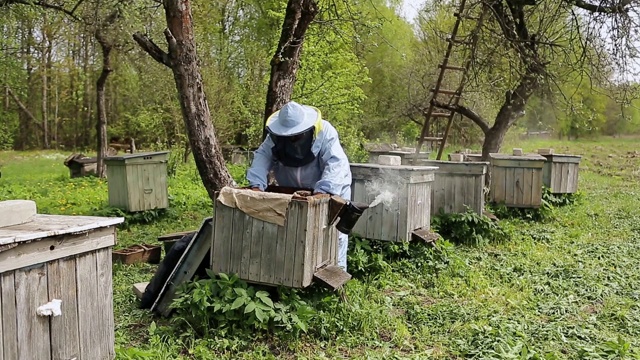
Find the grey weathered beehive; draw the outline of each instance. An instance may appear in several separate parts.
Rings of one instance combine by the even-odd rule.
[[[426,229],[430,228],[431,204],[431,187],[434,180],[434,173],[437,167],[427,166],[394,166],[370,164],[351,164],[352,180],[352,200],[360,203],[372,204],[377,197],[383,200],[380,204],[366,209],[352,231],[364,238],[387,241],[407,241],[411,239],[411,233],[417,229]]]
[[[445,213],[460,213],[465,212],[467,207],[479,214],[482,214],[484,209],[484,192],[485,178],[488,168],[488,162],[459,162],[430,160],[422,163],[425,165],[439,167],[435,172],[435,180],[431,187],[432,191],[431,206],[432,215],[437,215],[441,210]]]
[[[0,330],[0,353],[6,359],[85,359],[110,360],[114,358],[114,323],[112,285],[112,247],[115,243],[115,225],[123,222],[123,218],[109,218],[78,216],[44,215],[36,214],[35,204],[30,205],[28,201],[0,202],[0,219],[5,219],[0,229]],[[61,299],[59,316],[38,311],[45,305],[54,305]]]
[[[137,153],[105,158],[105,163],[107,167],[107,173],[109,197],[109,205],[131,211],[141,211],[168,208],[167,162],[168,158],[168,151],[162,152],[155,152]]]
[[[549,188],[552,193],[576,193],[578,186],[578,182],[579,164],[581,160],[581,156],[576,155],[558,154],[542,154],[546,159],[543,169],[543,184]]]
[[[538,208],[542,202],[542,174],[545,158],[539,155],[535,154],[523,156],[517,156],[494,153],[490,154],[491,172],[490,199],[493,203],[503,204],[508,207]]]

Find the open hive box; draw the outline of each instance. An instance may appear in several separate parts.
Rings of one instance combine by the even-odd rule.
[[[123,222],[123,218],[109,218],[81,216],[42,215],[36,213],[36,204],[31,201],[14,200],[0,202],[0,330],[0,354],[6,359],[88,359],[105,360],[114,358],[114,323],[112,293],[112,264],[111,249],[116,239],[115,225]],[[49,315],[43,312],[43,305],[52,306],[61,299],[56,311]]]
[[[327,195],[313,196],[300,196],[292,194],[297,190],[278,187],[269,187],[266,192],[258,192],[247,189],[235,189],[226,187],[220,191],[214,205],[213,230],[211,252],[211,269],[215,273],[237,274],[240,279],[250,282],[276,286],[281,285],[296,288],[303,288],[310,285],[319,272],[325,269],[340,272],[336,270],[337,246],[338,233],[335,227],[329,223],[331,197]]]

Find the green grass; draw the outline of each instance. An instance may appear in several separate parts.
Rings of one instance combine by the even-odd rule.
[[[206,338],[200,338],[178,319],[159,319],[138,308],[130,284],[150,279],[155,265],[114,266],[114,295],[117,359],[228,359],[307,358],[410,359],[435,358],[556,359],[639,358],[640,316],[640,141],[636,139],[602,139],[568,142],[551,140],[518,142],[517,146],[529,152],[541,147],[553,147],[557,153],[583,154],[579,184],[582,200],[577,204],[555,209],[551,219],[543,223],[518,220],[502,220],[501,225],[512,236],[509,241],[476,247],[458,245],[450,249],[443,264],[441,259],[419,258],[434,262],[424,267],[415,260],[394,260],[388,267],[350,281],[346,288],[348,303],[339,302],[335,295],[310,290],[300,295],[318,311],[307,333],[299,336],[281,332],[213,332]],[[103,212],[107,206],[106,182],[94,178],[68,179],[68,170],[63,166],[64,155],[51,152],[16,153],[0,152],[0,199],[26,198],[35,200],[41,213],[90,215]],[[157,236],[169,232],[195,229],[211,211],[211,204],[192,164],[179,167],[169,183],[171,209],[146,224],[134,223],[118,231],[118,247],[141,242],[154,243]]]

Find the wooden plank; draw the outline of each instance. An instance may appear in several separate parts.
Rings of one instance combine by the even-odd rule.
[[[79,328],[76,281],[77,277],[75,257],[68,257],[68,258],[56,260],[47,264],[48,270],[48,291],[49,299],[61,299],[62,316],[52,317],[50,321],[51,331],[51,355],[53,360],[61,360],[77,358],[80,356],[79,341]]]
[[[277,245],[278,228],[283,228],[276,224],[264,222],[262,246],[262,252],[260,281],[267,284],[274,284],[275,276],[275,259],[279,256],[276,251]]]
[[[288,286],[293,286],[295,266],[296,242],[297,239],[296,234],[298,226],[299,212],[300,208],[299,201],[294,201],[290,202],[287,214],[285,238],[285,247],[283,259],[284,260],[282,265],[283,269],[282,273],[284,278],[283,285]]]
[[[524,203],[524,192],[526,187],[531,187],[531,183],[526,180],[524,175],[525,171],[530,173],[530,169],[525,169],[519,168],[514,170],[514,182],[516,185],[514,191],[514,199],[513,197],[514,204],[521,205],[528,205]]]
[[[222,216],[224,205],[220,201],[216,200],[214,206],[214,211],[212,223],[212,228],[213,232],[211,250],[211,268],[214,273],[227,272],[223,266],[222,255],[223,242],[227,241],[229,240],[223,238],[222,234],[226,225],[223,221]]]
[[[210,217],[204,220],[197,233],[189,244],[180,258],[176,266],[169,276],[162,288],[158,297],[152,306],[151,311],[157,310],[164,316],[169,316],[172,310],[169,306],[175,297],[176,290],[183,283],[192,279],[199,266],[203,261],[207,253],[209,253],[212,245],[213,227],[213,218]]]
[[[105,340],[101,336],[99,329],[100,325],[96,319],[97,305],[100,303],[98,299],[98,287],[96,283],[97,275],[97,263],[96,254],[92,252],[76,257],[77,304],[79,331],[79,346],[81,359],[99,359],[101,342]]]
[[[505,203],[509,206],[515,204],[515,193],[517,186],[515,179],[515,174],[516,168],[505,168]]]
[[[479,214],[483,214],[484,210],[484,191],[485,175],[480,175],[475,178],[474,183],[475,192],[474,193],[474,201],[473,199],[475,205],[474,210]]]
[[[497,203],[504,203],[506,200],[506,185],[507,187],[506,178],[506,173],[505,168],[498,167],[494,167],[492,173],[491,189],[492,197],[493,201]]]
[[[15,271],[15,295],[17,320],[18,356],[19,359],[40,359],[44,360],[51,359],[50,335],[49,326],[49,317],[36,315],[36,309],[40,306],[48,303],[47,280],[47,267],[45,263],[41,265],[18,270]]]
[[[263,239],[264,231],[263,232],[265,222],[257,219],[253,219],[252,229],[251,244],[251,248],[249,266],[249,277],[244,280],[253,281],[260,281],[261,266],[262,248],[262,243]]]
[[[533,200],[532,195],[534,191],[533,187],[534,185],[534,181],[535,171],[525,171],[523,174],[524,181],[526,185],[523,189],[522,199],[522,203],[525,204],[533,204]]]
[[[532,178],[532,198],[531,205],[534,207],[539,207],[542,202],[542,170],[537,170],[532,172],[533,173]]]
[[[0,274],[1,284],[2,309],[0,309],[2,313],[2,324],[3,331],[1,340],[3,344],[3,355],[5,360],[14,359],[19,359],[18,354],[18,341],[17,318],[16,304],[15,281],[14,272],[8,272]]]
[[[397,195],[399,216],[398,227],[396,231],[397,237],[397,241],[408,241],[407,235],[410,231],[408,229],[408,206],[409,202],[408,198],[409,188],[409,184],[403,184],[399,186]]]
[[[563,163],[562,166],[562,180],[561,191],[562,193],[566,193],[568,192],[569,180],[569,168],[573,165],[569,163]]]
[[[216,262],[219,262],[219,270],[228,275],[230,267],[230,257],[233,235],[233,213],[236,209],[225,206],[223,205],[216,207],[216,222],[218,219],[218,215],[220,215],[220,223],[216,224],[221,226],[217,226],[214,236],[216,236],[216,243],[219,239],[220,244],[218,248],[219,253],[214,253],[214,258]]]
[[[469,185],[466,180],[468,178],[465,176],[455,176],[456,187],[460,190],[456,191],[454,210],[457,214],[465,211],[465,205],[468,201],[467,202],[468,191]]]
[[[5,272],[46,262],[111,246],[115,245],[115,236],[114,238],[115,227],[99,229],[90,233],[75,235],[61,235],[27,243],[22,243],[18,246],[12,249],[6,251],[0,252],[0,272]]]
[[[294,241],[295,243],[295,253],[292,279],[292,287],[298,288],[306,286],[303,283],[303,275],[305,263],[305,248],[307,236],[307,231],[306,224],[308,220],[308,203],[301,201],[292,201],[291,204],[298,210],[298,218]]]
[[[319,281],[322,284],[332,290],[336,290],[343,286],[347,282],[351,279],[351,275],[338,266],[333,265],[322,268],[314,274],[314,279]]]
[[[250,277],[249,270],[251,262],[251,253],[253,221],[260,221],[248,215],[244,214],[243,222],[244,226],[244,230],[242,234],[242,250],[241,263],[239,275],[240,279],[247,279]]]
[[[303,264],[301,269],[302,273],[302,286],[308,286],[311,282],[316,269],[317,259],[317,250],[320,224],[319,220],[320,214],[320,201],[316,201],[313,199],[308,202],[306,231],[304,239],[304,243]]]
[[[242,252],[243,240],[245,229],[245,219],[246,215],[241,211],[236,208],[233,212],[233,229],[231,235],[231,240],[229,262],[228,270],[229,274],[235,274],[239,275],[241,271],[241,265],[243,253]]]
[[[381,234],[382,238],[387,239],[390,241],[398,241],[398,235],[397,231],[398,227],[398,211],[390,208],[391,207],[384,207],[382,215],[382,232]]]
[[[98,300],[94,306],[97,306],[97,311],[94,315],[98,322],[100,340],[100,359],[113,359],[115,356],[115,336],[114,332],[115,326],[114,320],[113,299],[112,266],[111,249],[103,249],[96,251],[97,273],[96,277]]]
[[[286,254],[286,231],[289,221],[287,217],[284,226],[278,226],[277,229],[276,241],[275,248],[276,248],[275,253],[276,255],[273,259],[273,267],[274,275],[273,279],[274,285],[282,285],[285,283],[284,268],[284,262]]]

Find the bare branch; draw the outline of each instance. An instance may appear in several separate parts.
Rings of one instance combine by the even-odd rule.
[[[54,4],[49,3],[41,0],[37,1],[23,0],[0,0],[0,7],[16,4],[28,5],[37,6],[58,11],[59,11],[67,15],[77,21],[81,20],[74,13],[77,8],[83,0],[81,0],[76,4],[72,10],[67,10],[62,6]]]
[[[619,13],[626,13],[628,10],[627,6],[638,2],[638,0],[620,0],[619,4],[611,5],[603,5],[601,1],[599,4],[593,4],[583,0],[564,0],[568,3],[572,5],[594,13],[606,13],[610,14]]]
[[[472,110],[462,105],[455,105],[443,103],[436,100],[432,101],[436,107],[446,110],[458,113],[468,118],[480,127],[484,134],[490,130],[490,126],[488,122],[478,114]]]
[[[169,55],[161,49],[150,39],[145,35],[137,31],[133,36],[134,40],[138,43],[140,47],[158,62],[165,65],[170,68],[172,67],[171,61]]]

